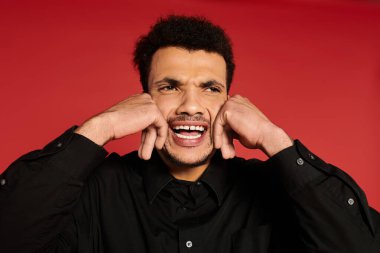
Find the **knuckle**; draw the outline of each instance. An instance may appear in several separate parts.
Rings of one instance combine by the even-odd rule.
[[[141,94],[140,95],[139,93],[138,98],[147,103],[153,103],[153,100],[151,96],[147,93],[143,93]]]
[[[143,93],[139,95],[142,97],[145,98],[151,98],[150,94],[146,93]]]
[[[224,113],[229,110],[233,107],[233,101],[228,101],[230,102],[226,103],[223,109],[225,110],[223,111]]]

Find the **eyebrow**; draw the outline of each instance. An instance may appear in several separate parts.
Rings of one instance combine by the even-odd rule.
[[[178,86],[180,82],[177,80],[172,78],[166,77],[161,80],[154,82],[154,84],[158,84],[164,82],[162,83],[167,83],[174,86]]]
[[[166,77],[160,80],[155,82],[155,84],[163,83],[167,83],[174,86],[178,86],[180,83],[181,82],[173,78]],[[205,88],[210,87],[214,85],[218,85],[224,88],[225,86],[224,84],[217,81],[213,79],[202,83],[201,83],[200,87]]]

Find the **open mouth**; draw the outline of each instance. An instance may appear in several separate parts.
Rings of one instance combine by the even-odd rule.
[[[177,137],[185,139],[195,139],[200,138],[205,131],[205,127],[203,126],[198,126],[190,125],[192,126],[186,125],[180,125],[173,127],[173,131]]]
[[[173,134],[173,138],[175,142],[179,145],[184,146],[196,146],[200,144],[208,128],[208,124],[205,122],[175,122],[175,123],[171,125],[171,127]]]

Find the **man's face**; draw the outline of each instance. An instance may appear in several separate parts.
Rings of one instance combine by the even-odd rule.
[[[226,63],[221,55],[200,50],[191,51],[184,49],[173,47],[161,48],[153,55],[149,77],[149,92],[169,125],[168,136],[164,148],[160,152],[166,159],[172,162],[174,166],[187,167],[198,166],[207,162],[213,153],[212,129],[213,123],[218,112],[221,107],[227,99],[226,78]]]

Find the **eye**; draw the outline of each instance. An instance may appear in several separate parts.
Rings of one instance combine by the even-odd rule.
[[[158,90],[163,92],[172,91],[176,90],[177,88],[176,86],[172,85],[165,85],[160,87],[159,86]]]
[[[221,92],[220,88],[211,86],[209,87],[207,87],[206,90],[207,91],[215,93],[220,93]]]

